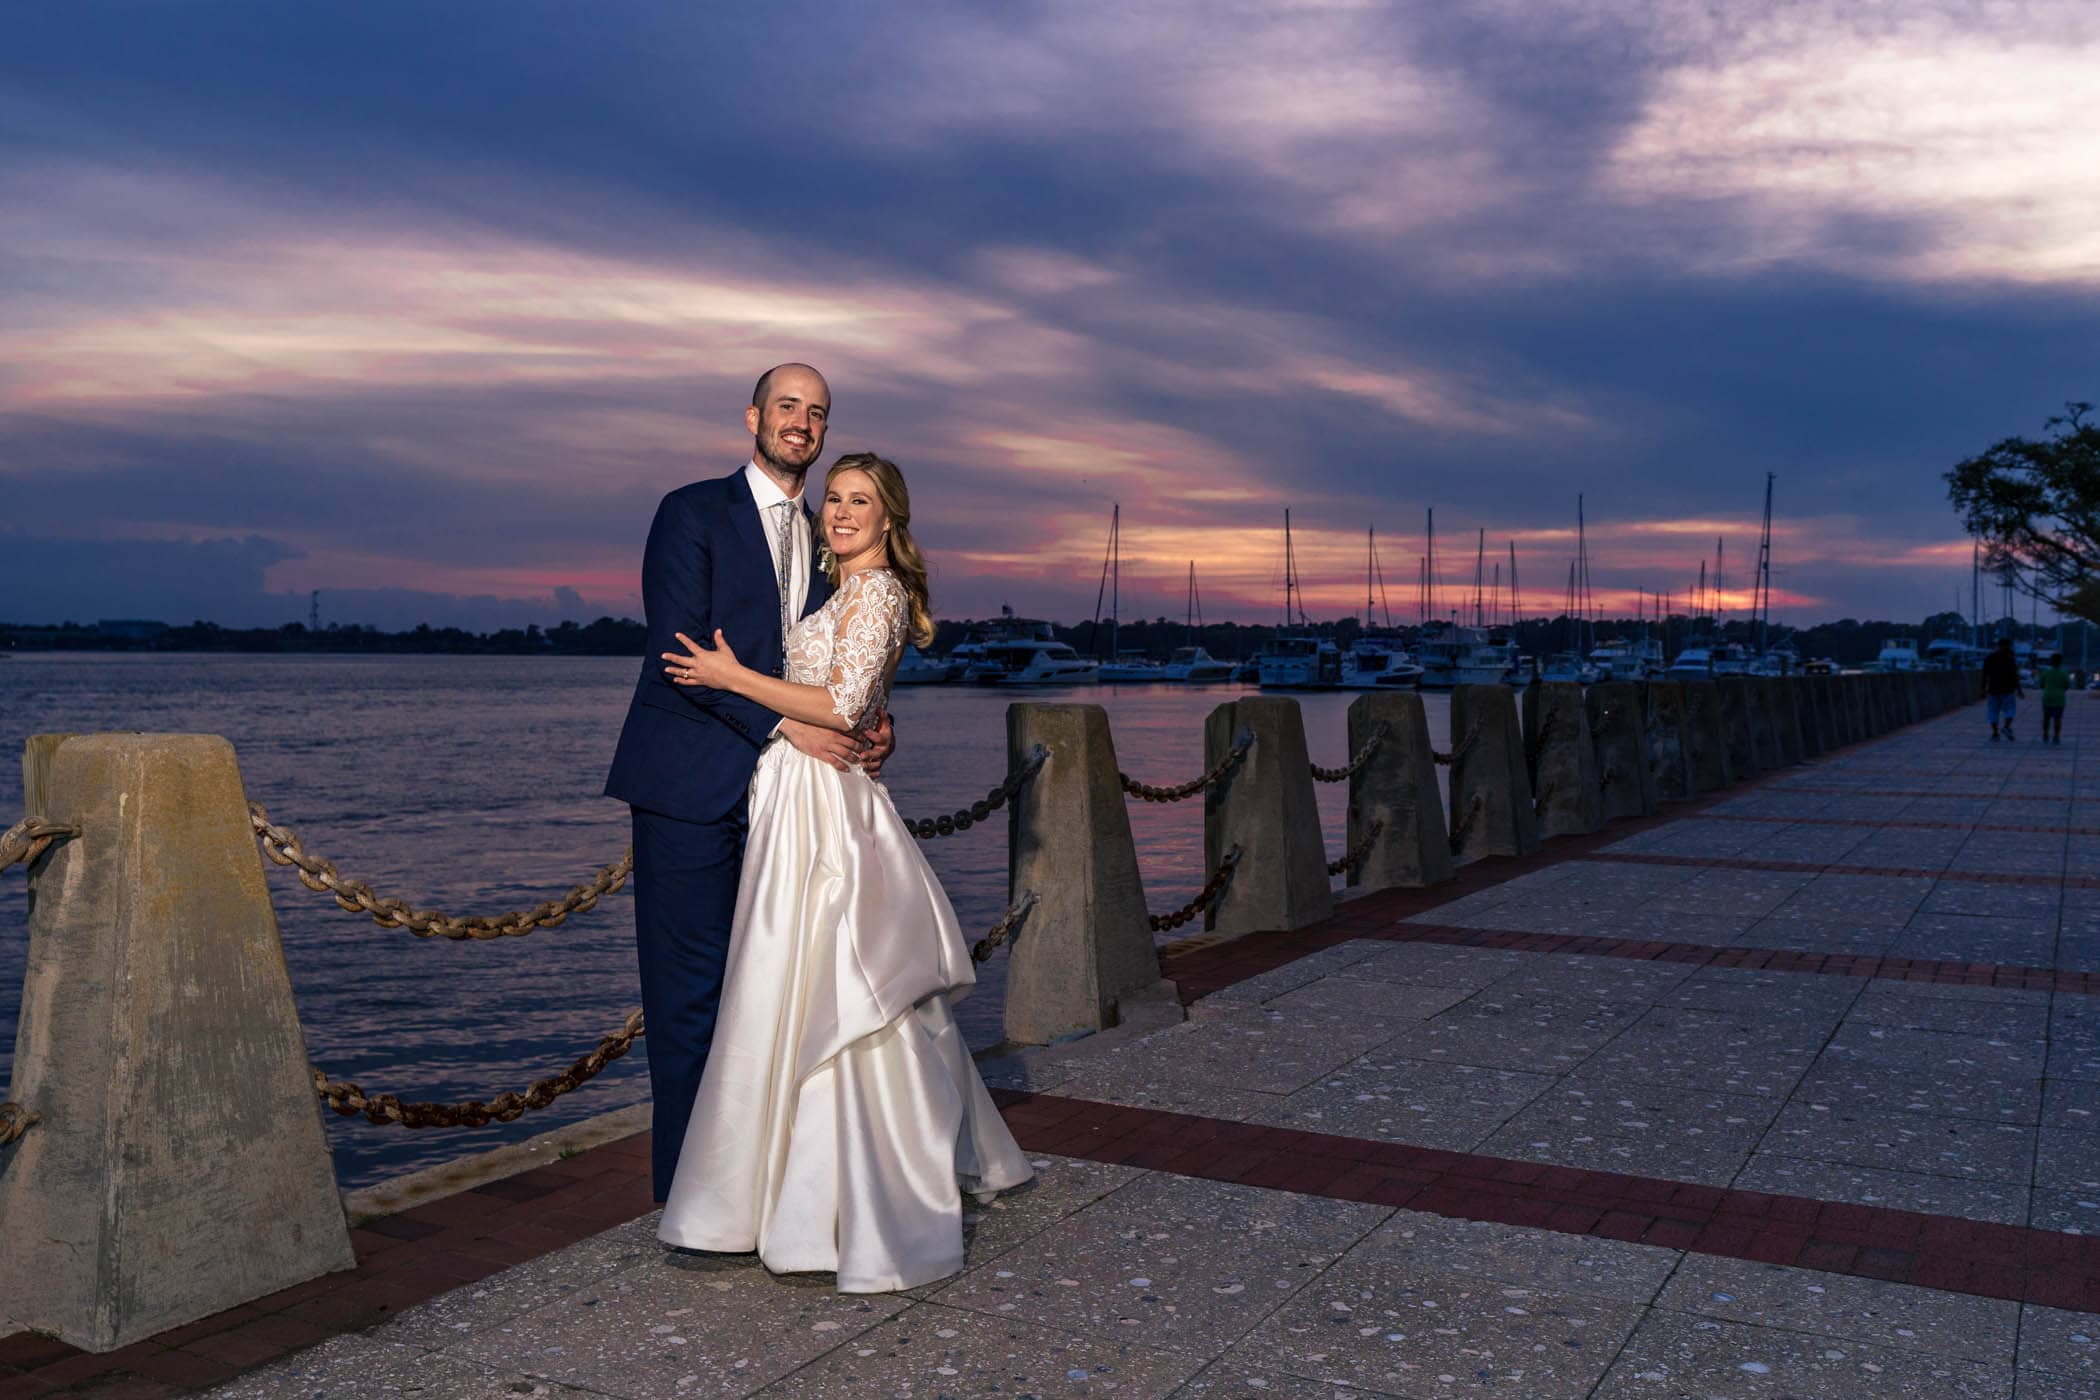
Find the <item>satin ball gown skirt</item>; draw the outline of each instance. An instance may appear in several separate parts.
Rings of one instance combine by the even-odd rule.
[[[753,1251],[773,1272],[835,1271],[840,1292],[880,1292],[912,1287],[954,1274],[963,1264],[961,1194],[983,1195],[1019,1185],[1033,1174],[983,1086],[950,1009],[975,982],[974,969],[948,899],[882,787],[857,770],[843,773],[776,741],[761,756],[751,788],[749,831],[717,1029],[658,1234],[666,1244],[719,1252]]]

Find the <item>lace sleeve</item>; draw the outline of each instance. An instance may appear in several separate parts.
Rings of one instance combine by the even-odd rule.
[[[854,576],[843,589],[827,685],[834,711],[840,718],[857,723],[862,717],[902,643],[910,609],[904,588],[889,572],[870,569]]]

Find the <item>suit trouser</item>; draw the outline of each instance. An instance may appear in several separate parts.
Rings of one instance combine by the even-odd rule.
[[[643,1039],[652,1086],[652,1182],[656,1201],[667,1197],[707,1059],[718,1012],[738,888],[747,822],[742,801],[718,822],[691,822],[631,807],[635,863],[633,884],[638,956],[646,1032]]]

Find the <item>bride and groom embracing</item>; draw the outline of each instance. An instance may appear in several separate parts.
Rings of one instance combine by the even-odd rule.
[[[989,1098],[949,1008],[974,983],[974,969],[948,899],[875,775],[894,744],[886,698],[903,645],[931,641],[925,563],[909,531],[909,498],[897,467],[872,453],[841,456],[824,476],[818,513],[805,500],[804,479],[822,451],[831,401],[825,380],[809,365],[785,364],[760,378],[745,416],[755,449],[744,469],[666,495],[650,528],[642,572],[649,647],[605,789],[632,808],[637,936],[653,1100],[652,1171],[666,1245],[715,1252],[754,1252],[774,1272],[835,1272],[840,1292],[878,1292],[919,1286],[962,1267],[961,1193],[982,1196],[1024,1183],[1032,1172]]]

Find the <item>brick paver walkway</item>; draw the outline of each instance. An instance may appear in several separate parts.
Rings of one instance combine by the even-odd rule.
[[[1,1343],[0,1399],[84,1381],[103,1394],[175,1394],[346,1332],[233,1380],[224,1395],[1011,1395],[2016,1396],[2023,1400],[2100,1394],[2100,881],[2100,774],[2081,772],[2078,743],[2095,710],[2080,698],[2060,748],[1988,743],[1972,709],[1522,862],[1482,862],[1451,886],[1353,900],[1320,928],[1179,949],[1168,965],[1189,1003],[1187,1022],[1145,1034],[1115,1033],[988,1067],[1041,1181],[977,1215],[965,1274],[906,1296],[840,1299],[825,1278],[773,1279],[746,1259],[667,1257],[654,1245],[637,1142],[618,1143],[360,1229],[361,1268],[107,1358],[20,1336]]]

